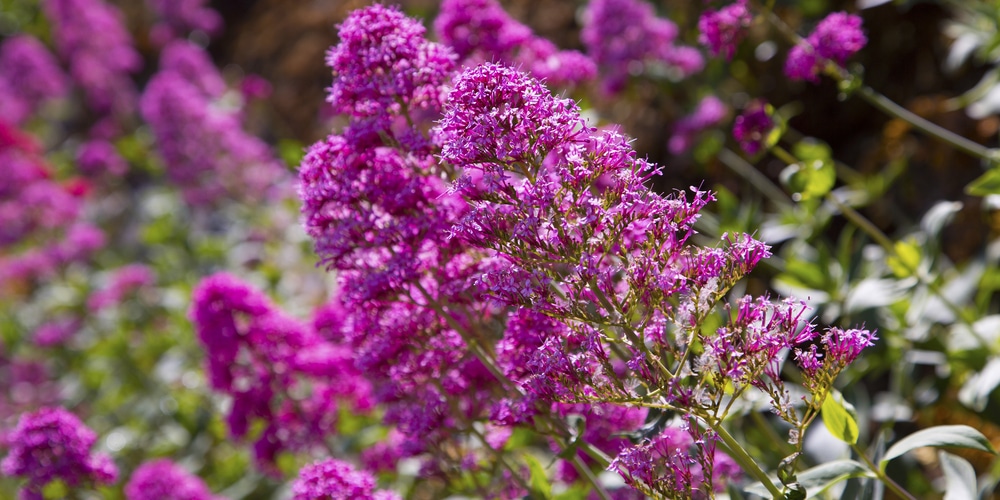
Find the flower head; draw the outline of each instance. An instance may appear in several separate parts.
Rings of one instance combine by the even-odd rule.
[[[398,499],[398,495],[385,491],[375,491],[375,479],[369,472],[356,470],[351,464],[335,459],[328,459],[303,467],[292,486],[293,500],[387,500]]]
[[[752,20],[746,0],[737,0],[737,1],[717,11],[709,9],[701,15],[698,25],[700,33],[699,42],[708,46],[714,56],[724,55],[728,59],[732,59],[738,45],[744,36]]]
[[[754,101],[734,121],[733,134],[743,150],[749,155],[757,154],[764,146],[767,138],[774,126],[774,122],[768,112],[766,104],[760,101]]]
[[[846,60],[867,44],[867,39],[861,29],[862,21],[860,17],[842,12],[834,12],[823,19],[809,36],[791,50],[785,65],[785,74],[793,80],[807,80],[817,84],[819,80],[818,75],[828,60],[840,65],[845,64]]]
[[[214,496],[202,480],[178,465],[166,459],[160,459],[145,463],[135,470],[125,487],[124,492],[128,500],[215,500],[220,497]]]
[[[96,440],[96,434],[82,423],[76,416],[62,408],[51,408],[43,408],[35,412],[23,414],[14,430],[8,435],[9,453],[0,464],[0,470],[4,475],[25,477],[29,480],[26,489],[30,492],[38,491],[51,481],[59,479],[71,486],[81,486],[94,482],[108,484],[117,479],[117,469],[108,455],[94,454],[90,451]]]

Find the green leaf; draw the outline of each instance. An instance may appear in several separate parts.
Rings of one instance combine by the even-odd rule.
[[[797,485],[806,490],[806,498],[813,498],[823,493],[826,489],[840,481],[860,477],[875,477],[874,473],[861,463],[851,460],[844,459],[825,463],[801,472],[797,473]],[[745,491],[749,493],[767,498],[771,497],[770,492],[759,482],[758,482],[746,487]]]
[[[1000,194],[1000,168],[995,168],[988,171],[965,187],[966,193],[975,196],[984,196],[992,194]]]
[[[978,498],[978,484],[976,474],[973,467],[969,462],[962,458],[940,450],[939,455],[940,464],[946,480],[946,488],[944,500],[961,500]]]
[[[551,499],[552,495],[551,486],[544,468],[538,459],[531,455],[525,454],[524,459],[528,466],[530,471],[529,489],[532,498],[543,499]]]
[[[814,159],[790,165],[783,170],[780,175],[780,180],[792,193],[795,200],[800,201],[818,198],[824,196],[834,187],[836,179],[836,172],[832,160]]]
[[[802,472],[798,473],[799,484],[806,488],[808,493],[807,498],[815,497],[837,482],[858,477],[874,477],[873,473],[863,464],[852,460],[843,459],[819,465]]]
[[[896,277],[902,279],[914,275],[918,268],[922,257],[921,252],[921,248],[917,241],[911,238],[905,241],[899,241],[894,244],[894,254],[889,256],[886,262]]]
[[[824,400],[821,411],[823,420],[827,428],[833,436],[849,444],[854,444],[857,442],[859,430],[856,420],[852,413],[848,408],[848,404],[844,401],[841,394],[836,391],[832,391]]]
[[[963,425],[950,425],[946,426],[936,426],[916,432],[899,441],[887,450],[879,466],[884,470],[887,463],[891,460],[917,448],[926,447],[947,447],[968,448],[996,454],[995,450],[989,440],[979,431],[971,427]]]
[[[806,138],[796,143],[793,147],[793,155],[801,161],[806,162],[814,160],[820,160],[827,161],[832,159],[832,150],[825,142],[812,138]]]

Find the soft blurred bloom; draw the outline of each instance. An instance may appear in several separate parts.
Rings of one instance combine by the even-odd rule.
[[[356,470],[351,464],[335,459],[328,459],[303,467],[292,486],[293,500],[394,500],[400,497],[394,493],[383,490],[375,491],[375,479],[369,472]]]
[[[578,84],[593,77],[596,73],[596,67],[593,61],[576,51],[561,51],[552,43],[533,34],[530,28],[510,17],[496,0],[445,0],[434,23],[435,32],[440,40],[454,50],[465,65],[472,66],[484,62],[494,62],[521,68],[552,85],[559,86]]]
[[[91,450],[97,438],[96,434],[82,423],[76,416],[62,408],[45,408],[22,415],[16,428],[7,437],[9,452],[0,464],[0,470],[4,475],[25,477],[27,481],[25,492],[38,495],[46,484],[57,479],[64,481],[69,487],[78,487],[96,483],[110,484],[117,479],[117,469],[110,457],[104,454],[92,454]]]
[[[97,177],[102,175],[121,176],[127,172],[128,164],[118,153],[117,149],[109,142],[98,138],[81,144],[77,150],[76,164],[81,174],[90,177]]]
[[[668,143],[668,147],[672,154],[680,154],[689,149],[693,144],[697,134],[720,123],[727,115],[728,109],[722,101],[714,96],[705,96],[698,104],[691,114],[682,118],[675,123],[673,133]]]
[[[124,24],[124,17],[116,7],[101,0],[43,0],[42,6],[52,25],[53,38],[59,54],[69,67],[71,77],[83,89],[90,107],[99,114],[128,114],[134,109],[136,94],[135,87],[129,75],[140,69],[142,61]]]
[[[752,19],[746,0],[739,0],[718,10],[707,9],[699,19],[698,25],[700,33],[699,42],[708,46],[714,56],[724,55],[728,59],[732,59],[738,45],[745,35]]]
[[[35,344],[42,347],[48,347],[63,344],[80,330],[82,322],[79,318],[68,316],[48,321],[37,328],[34,333],[32,339]]]
[[[92,294],[87,301],[88,308],[93,312],[119,304],[127,294],[131,293],[140,288],[152,285],[155,281],[155,274],[149,267],[141,264],[131,264],[115,270],[105,284],[104,288]]]
[[[220,500],[222,499],[213,495],[203,481],[180,466],[166,459],[160,459],[145,463],[135,470],[123,489],[127,500]]]
[[[167,173],[172,182],[181,188],[186,202],[195,206],[210,206],[231,198],[246,201],[282,197],[290,179],[268,145],[258,138],[244,131],[238,111],[226,109],[217,101],[225,90],[224,81],[204,50],[186,41],[175,41],[164,50],[160,71],[151,79],[144,92],[140,104],[141,114],[153,130],[157,147],[167,166]]]
[[[199,30],[213,36],[219,34],[223,26],[223,20],[219,13],[209,7],[205,6],[206,0],[146,0],[146,4],[150,7],[157,16],[157,21],[151,31],[151,37],[156,44],[162,45],[176,38],[184,38],[190,31]]]
[[[785,73],[791,80],[807,80],[817,84],[819,74],[828,60],[842,66],[847,59],[862,48],[868,41],[861,28],[862,18],[842,12],[836,12],[830,14],[820,22],[811,34],[791,50],[785,65]]]
[[[629,77],[644,73],[648,64],[662,64],[675,71],[677,79],[683,78],[702,70],[704,61],[696,49],[675,44],[679,29],[672,21],[657,17],[652,5],[640,0],[593,0],[587,5],[584,15],[584,25],[580,35],[589,55],[597,63],[604,91],[611,94],[617,94],[625,88]]]
[[[52,54],[40,41],[29,35],[17,35],[4,40],[0,48],[0,120],[5,120],[13,124],[19,124],[30,116],[46,101],[64,96],[69,91],[69,81]]]
[[[764,146],[768,136],[775,125],[767,109],[767,105],[762,101],[754,101],[734,120],[733,134],[743,150],[749,155],[756,155]]]

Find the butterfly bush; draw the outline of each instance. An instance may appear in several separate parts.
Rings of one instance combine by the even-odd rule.
[[[596,73],[596,67],[593,61],[577,51],[561,51],[552,42],[534,35],[530,28],[511,18],[495,0],[445,0],[434,23],[434,29],[439,39],[456,53],[464,65],[472,66],[486,61],[499,62],[524,69],[535,77],[555,86],[566,86],[579,84],[594,77]]]
[[[90,452],[97,438],[95,433],[87,427],[74,415],[63,408],[56,407],[43,409],[22,415],[17,426],[7,437],[9,451],[0,464],[0,470],[4,475],[25,477],[27,482],[20,494],[21,499],[42,499],[42,487],[58,478],[71,487],[84,487],[89,485],[113,483],[117,478],[117,468],[109,455]]]
[[[340,28],[340,43],[329,51],[327,61],[335,73],[329,101],[350,119],[345,128],[310,147],[299,170],[303,220],[323,264],[339,274],[339,331],[331,336],[352,346],[354,364],[373,384],[377,401],[386,407],[384,422],[400,432],[402,454],[424,457],[424,474],[446,474],[460,455],[459,470],[476,470],[492,458],[466,446],[471,440],[498,453],[514,427],[547,421],[556,453],[572,438],[585,446],[561,457],[558,478],[572,482],[601,456],[619,456],[613,462],[597,462],[620,473],[634,492],[681,497],[709,495],[740,477],[739,466],[714,447],[733,400],[752,389],[770,395],[776,413],[801,432],[822,401],[845,355],[805,347],[816,341],[837,346],[837,353],[859,351],[875,337],[868,333],[818,335],[800,301],[747,297],[725,300],[732,287],[770,253],[768,246],[747,234],[726,234],[713,246],[694,244],[695,222],[713,195],[699,188],[661,195],[646,186],[662,168],[637,157],[623,133],[589,126],[574,101],[554,96],[537,78],[502,63],[489,62],[457,70],[451,49],[425,40],[423,27],[393,8],[376,5],[353,12]],[[814,396],[803,416],[779,374],[787,353],[793,350],[814,384],[807,385]],[[475,20],[455,2],[437,28],[446,34],[480,22],[518,33],[498,10]],[[635,441],[620,437],[641,428],[652,407],[682,414],[683,420]],[[726,108],[711,97],[681,128],[688,134],[720,120]],[[502,459],[504,471],[492,478],[494,489],[525,472]],[[677,28],[664,21],[644,27],[672,44]],[[719,309],[729,320],[712,332],[701,327]],[[596,3],[590,16],[611,16],[615,6]],[[577,418],[587,422],[583,433],[574,435],[567,423]],[[645,14],[649,6],[630,5]],[[591,27],[610,28],[610,20]]]
[[[124,488],[124,493],[127,500],[217,500],[222,498],[213,495],[203,481],[180,466],[166,459],[158,459],[143,464],[134,471]]]
[[[37,39],[29,35],[18,35],[5,39],[0,47],[0,119],[17,126],[34,114],[44,102],[65,96],[69,90],[69,80],[48,48]]]
[[[701,71],[705,62],[697,49],[676,43],[679,34],[677,25],[667,19],[657,17],[652,5],[640,0],[594,0],[589,2],[584,12],[584,25],[580,36],[589,56],[597,63],[602,88],[608,95],[615,95],[625,90],[629,77],[647,72],[650,66],[661,65],[670,71],[673,78],[679,80]]]

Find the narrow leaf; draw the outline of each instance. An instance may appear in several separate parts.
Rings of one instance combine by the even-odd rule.
[[[891,460],[902,455],[911,450],[922,447],[949,447],[968,448],[996,454],[995,450],[989,440],[979,431],[971,427],[963,425],[950,425],[946,426],[937,426],[922,430],[910,435],[896,443],[887,450],[879,466],[884,470],[887,463]]]
[[[974,499],[979,497],[977,479],[974,468],[969,462],[962,458],[943,451],[939,451],[939,458],[946,482],[946,488],[944,500],[961,500]]]
[[[853,415],[849,412],[841,395],[839,392],[833,391],[824,401],[821,410],[824,423],[831,434],[841,440],[849,444],[856,444],[859,432],[857,423]]]
[[[988,171],[968,185],[965,190],[968,194],[975,196],[986,196],[992,194],[996,194],[1000,193],[1000,169],[995,168]]]
[[[538,459],[531,455],[525,454],[524,459],[528,466],[530,472],[529,487],[532,497],[540,499],[548,499],[552,498],[551,486],[544,468]]]
[[[808,498],[812,498],[838,482],[852,478],[861,477],[873,477],[874,475],[866,466],[856,461],[844,459],[822,464],[797,474],[800,484],[805,487],[808,493]]]

